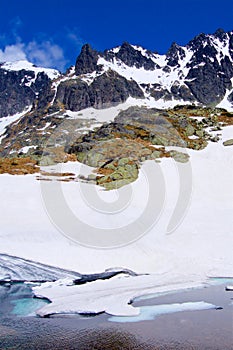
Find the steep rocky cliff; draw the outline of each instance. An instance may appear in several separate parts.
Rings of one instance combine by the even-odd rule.
[[[121,46],[101,52],[96,51],[88,44],[84,45],[76,61],[76,65],[71,67],[63,74],[55,70],[37,67],[26,61],[0,64],[0,156],[6,156],[30,154],[36,159],[43,154],[44,145],[52,135],[56,135],[53,141],[48,141],[63,149],[70,141],[71,134],[76,139],[103,122],[104,118],[96,118],[96,112],[126,103],[124,109],[133,106],[143,106],[149,108],[158,108],[160,116],[165,108],[172,108],[178,105],[190,105],[200,108],[209,107],[209,114],[224,115],[228,123],[232,124],[232,117],[225,115],[226,111],[214,108],[219,107],[233,110],[233,32],[225,32],[220,29],[213,34],[199,34],[183,47],[174,42],[165,55],[152,52],[141,47],[124,42]],[[99,130],[100,134],[105,131],[108,135],[128,135],[129,129],[120,123],[117,116],[116,125],[104,126]],[[142,122],[146,123],[147,110],[135,108],[135,112]],[[81,142],[77,147],[90,149],[90,140]],[[135,138],[144,133],[136,130],[134,125],[130,132],[136,134]],[[181,132],[179,123],[172,126]],[[196,142],[195,147],[202,147],[203,143]],[[151,136],[146,141],[157,138],[155,134]],[[107,121],[113,121],[114,117],[108,116]],[[84,113],[87,108],[92,108],[88,114]],[[135,127],[146,128],[141,124]],[[59,129],[65,121],[65,126]],[[127,113],[123,117],[127,119]],[[195,135],[193,137],[204,137]],[[132,120],[128,123],[132,125]]]
[[[75,66],[70,68],[65,74],[42,68],[37,68],[27,62],[12,64],[0,64],[0,118],[23,111],[25,107],[32,106],[33,110],[54,111],[64,108],[69,110],[76,111],[90,107],[103,108],[126,101],[128,97],[150,99],[161,108],[164,100],[174,106],[174,99],[177,103],[194,103],[206,106],[216,106],[224,100],[230,107],[233,103],[233,32],[225,32],[221,28],[213,34],[199,34],[186,45],[182,47],[175,43],[172,44],[166,55],[160,55],[140,47],[125,42],[120,46],[103,52],[99,52],[91,48],[89,44],[84,45],[76,61]]]

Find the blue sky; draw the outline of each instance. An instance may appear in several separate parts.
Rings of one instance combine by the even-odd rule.
[[[82,45],[87,42],[99,51],[119,45],[124,41],[140,45],[153,51],[165,53],[173,41],[183,46],[196,35],[201,32],[212,33],[221,28],[227,31],[233,30],[233,0],[114,0],[10,0],[0,0],[0,61],[23,59],[27,59],[38,65],[57,68],[63,71],[74,63]]]

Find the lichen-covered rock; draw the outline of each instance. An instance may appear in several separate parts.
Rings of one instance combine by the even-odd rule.
[[[204,135],[204,130],[196,130],[195,132],[196,136],[199,136],[197,137],[202,138]]]
[[[223,142],[224,147],[225,146],[232,146],[233,144],[233,139],[230,139]]]
[[[138,176],[138,167],[137,163],[130,159],[124,158],[122,159],[124,160],[114,161],[112,162],[103,167],[98,171],[104,174],[104,172],[108,172],[108,169],[112,169],[111,170],[110,174],[105,175],[101,176],[97,176],[97,184],[102,186],[109,190],[111,189],[115,189],[119,188],[136,180]],[[113,165],[110,168],[109,165]]]
[[[153,150],[151,157],[156,159],[157,158],[161,157],[161,151],[155,150],[154,152]]]
[[[180,152],[173,150],[169,152],[172,158],[176,161],[181,163],[185,163],[188,162],[189,158],[189,155],[186,153]]]
[[[195,131],[195,128],[190,124],[188,124],[185,128],[185,132],[187,136],[191,136],[194,135]]]

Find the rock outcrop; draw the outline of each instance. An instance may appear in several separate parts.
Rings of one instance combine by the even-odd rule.
[[[130,81],[113,71],[109,70],[108,71],[99,76],[96,77],[90,86],[79,78],[62,82],[59,86],[57,91],[55,103],[63,105],[65,109],[68,109],[72,111],[78,111],[88,107],[101,108],[106,108],[126,101],[129,96],[137,98],[143,98],[144,96],[143,92],[135,81]]]
[[[22,112],[26,106],[31,106],[36,96],[34,91],[32,87],[27,86],[29,76],[31,79],[35,78],[34,72],[22,70],[18,72],[10,71],[5,70],[0,68],[0,117],[4,117],[8,115],[12,115],[18,112]]]

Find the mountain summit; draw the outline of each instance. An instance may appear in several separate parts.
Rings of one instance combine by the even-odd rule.
[[[0,155],[4,157],[14,154],[32,154],[37,157],[41,156],[44,144],[64,120],[75,120],[74,125],[67,125],[59,135],[54,145],[66,145],[71,134],[76,137],[75,131],[82,133],[88,133],[90,129],[107,121],[113,121],[119,111],[132,106],[140,106],[144,108],[164,109],[173,108],[178,105],[192,105],[192,107],[210,107],[209,114],[211,109],[217,107],[233,111],[233,32],[227,32],[219,29],[213,34],[199,34],[185,46],[181,46],[174,42],[165,55],[161,55],[139,46],[125,42],[120,46],[100,52],[96,51],[88,43],[83,46],[74,66],[70,67],[64,74],[52,69],[37,67],[26,61],[0,63]],[[126,132],[116,124],[111,126],[109,130],[101,129],[101,135],[111,129],[111,133],[115,135]],[[78,150],[90,148],[90,138],[86,135],[81,145],[77,146]],[[102,110],[111,107],[115,107],[111,111],[111,117]],[[142,109],[136,113],[146,114],[146,110]]]
[[[89,107],[103,108],[123,102],[130,96],[136,98],[151,100],[154,106],[162,107],[165,101],[167,106],[177,104],[192,103],[207,106],[216,106],[222,102],[226,108],[232,108],[233,104],[233,32],[225,32],[219,29],[212,35],[202,33],[198,35],[183,47],[173,43],[165,55],[154,53],[141,47],[124,42],[121,46],[102,52],[95,51],[88,43],[84,45],[74,67],[72,67],[64,74],[51,70],[35,67],[27,62],[5,63],[0,65],[0,118],[22,111],[27,107],[31,105],[33,109],[41,109],[48,112],[58,110],[62,105],[65,109],[76,111]]]

